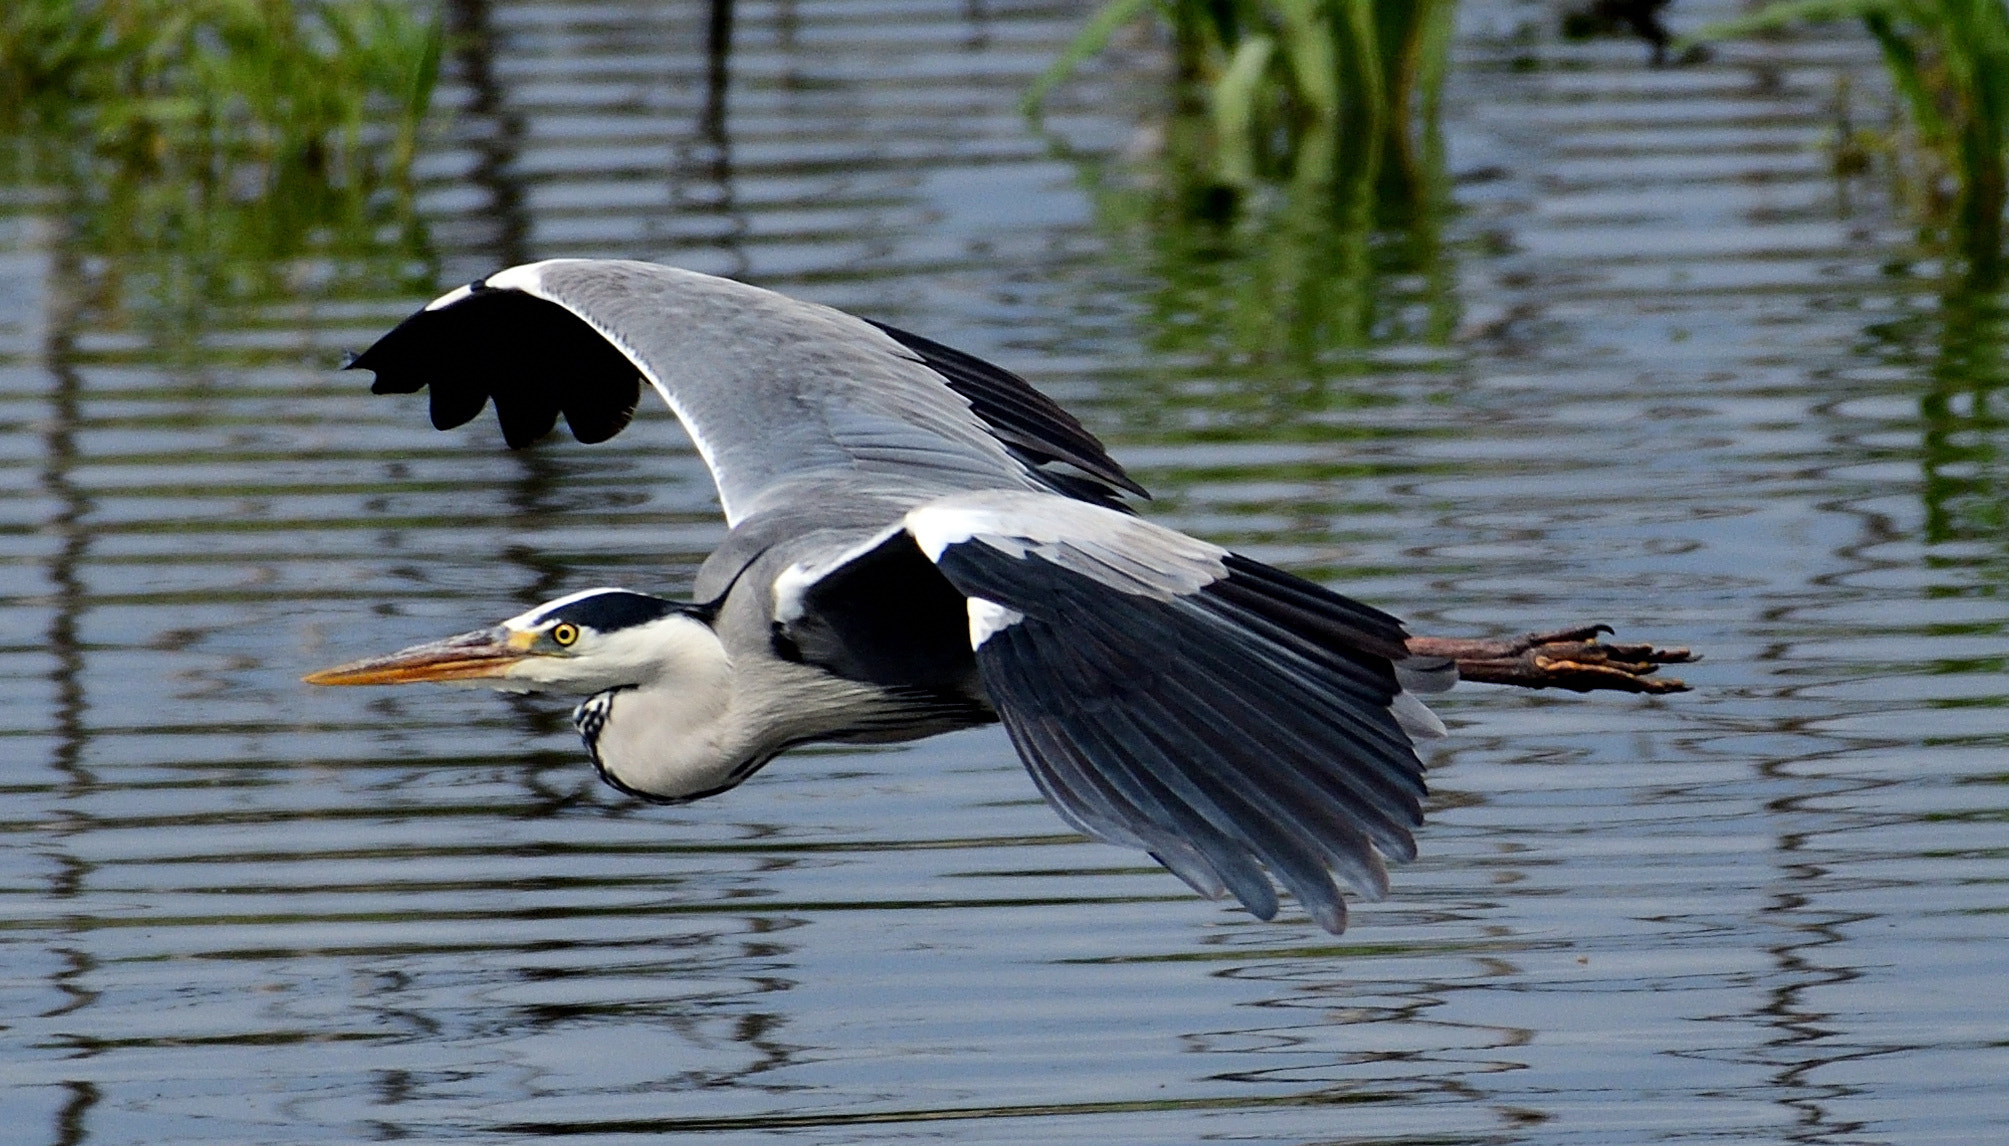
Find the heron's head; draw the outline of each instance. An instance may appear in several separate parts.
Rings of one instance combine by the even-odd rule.
[[[415,646],[388,655],[363,659],[309,674],[304,681],[322,685],[396,684],[423,681],[463,684],[519,692],[556,692],[583,696],[613,689],[643,687],[684,677],[711,678],[728,669],[723,646],[712,627],[712,610],[621,589],[599,587],[553,600],[491,627]]]

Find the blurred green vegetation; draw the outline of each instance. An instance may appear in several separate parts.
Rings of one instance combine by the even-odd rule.
[[[1440,235],[1449,195],[1440,162],[1428,161],[1402,198],[1379,197],[1371,180],[1350,183],[1318,195],[1273,187],[1242,197],[1228,214],[1208,210],[1206,177],[1169,152],[1151,161],[1116,162],[1086,170],[1098,222],[1111,239],[1110,254],[1140,291],[1149,348],[1161,358],[1182,362],[1209,375],[1260,383],[1258,395],[1217,395],[1210,404],[1279,428],[1297,425],[1306,411],[1381,399],[1376,393],[1333,383],[1391,369],[1382,348],[1448,347],[1457,321],[1455,267]]]
[[[1170,37],[1174,65],[1161,119],[1145,132],[1157,145],[1126,157],[1079,163],[1115,259],[1139,290],[1153,352],[1245,387],[1244,393],[1213,395],[1208,406],[1245,427],[1261,425],[1274,432],[1322,432],[1307,412],[1386,399],[1375,388],[1346,381],[1392,368],[1378,347],[1448,344],[1457,318],[1454,270],[1440,237],[1450,200],[1436,124],[1454,6],[1449,0],[1406,3],[1359,0],[1115,1],[1094,19],[1028,98],[1032,106],[1127,23],[1149,17]]]
[[[1172,46],[1174,95],[1192,146],[1210,157],[1214,183],[1231,191],[1245,190],[1263,179],[1282,179],[1304,185],[1329,185],[1353,171],[1377,166],[1382,151],[1399,170],[1418,164],[1416,122],[1433,122],[1448,52],[1455,0],[1110,0],[1027,95],[1028,111],[1037,111],[1050,91],[1126,26],[1148,18],[1166,29]]]
[[[0,11],[0,183],[33,188],[67,250],[104,261],[106,275],[144,287],[134,298],[114,288],[110,296],[200,325],[202,312],[216,302],[281,300],[340,277],[423,278],[409,268],[422,246],[408,179],[440,66],[441,24],[394,0],[10,0]]]
[[[247,161],[322,174],[335,180],[408,170],[438,73],[442,42],[439,22],[418,19],[406,5],[383,0],[11,0],[0,12],[0,116],[9,127],[27,126],[63,135],[132,170],[202,178]]]
[[[1953,556],[1928,555],[1928,563],[1947,561],[1965,567],[1982,560],[2005,574],[1976,583],[1987,594],[2009,592],[2009,276],[2000,260],[1979,260],[1947,272],[1934,270],[1937,293],[1921,292],[1894,317],[1869,322],[1863,330],[1872,353],[1923,383],[1918,399],[1920,490],[1924,510],[1923,539],[1928,545],[1956,547]]]
[[[2005,178],[2005,161],[2009,161],[2009,7],[2004,0],[1774,0],[1739,18],[1700,28],[1689,40],[1724,39],[1767,32],[1800,22],[1858,18],[1880,46],[1883,60],[1904,111],[1903,128],[1883,139],[1850,127],[1843,142],[1845,158],[1881,153],[1893,156],[1900,184],[1928,223],[1945,228],[1955,248],[1972,259],[1993,263],[2002,257],[2002,215],[2009,202],[2009,178]]]
[[[2009,304],[1999,275],[1970,275],[1953,278],[1943,289],[1936,308],[1910,318],[1875,325],[1867,332],[1927,381],[1919,400],[1924,540],[1933,545],[1980,543],[1996,549],[2009,539]],[[1991,592],[2009,588],[1994,583]]]

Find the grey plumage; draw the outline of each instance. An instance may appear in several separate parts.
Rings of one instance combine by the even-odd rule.
[[[377,372],[377,392],[430,391],[435,424],[460,425],[492,402],[511,445],[526,445],[564,419],[582,441],[604,440],[626,426],[645,383],[671,404],[713,473],[731,533],[698,572],[691,607],[604,589],[539,608],[483,633],[315,674],[322,684],[442,679],[593,693],[577,716],[590,753],[609,782],[650,799],[693,799],[734,785],[788,747],[810,741],[893,742],[1000,718],[1042,792],[1072,826],[1107,841],[1144,848],[1205,895],[1229,891],[1264,919],[1277,912],[1274,876],[1331,932],[1346,925],[1336,879],[1373,898],[1387,889],[1384,858],[1410,859],[1425,786],[1411,736],[1441,734],[1441,725],[1405,690],[1447,687],[1454,670],[1408,657],[1400,624],[1379,611],[1226,550],[1134,517],[1120,499],[1143,492],[1082,425],[1011,372],[910,334],[727,280],[642,263],[560,260],[513,268],[443,297],[384,337],[352,365]]]

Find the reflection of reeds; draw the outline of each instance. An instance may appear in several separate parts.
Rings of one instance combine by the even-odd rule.
[[[1414,169],[1419,144],[1412,125],[1432,119],[1451,27],[1454,0],[1110,0],[1027,96],[1032,109],[1083,60],[1101,50],[1119,29],[1153,13],[1170,30],[1179,98],[1185,106],[1205,108],[1204,148],[1212,155],[1212,178],[1224,188],[1243,191],[1263,179],[1281,179],[1304,185],[1331,185],[1346,171],[1378,166],[1383,151],[1400,167]]]
[[[1108,393],[1135,431],[1167,432],[1197,405],[1205,407],[1208,437],[1259,428],[1266,438],[1351,433],[1336,412],[1395,401],[1389,377],[1439,360],[1421,348],[1449,346],[1458,317],[1455,263],[1440,234],[1449,196],[1438,150],[1425,147],[1401,196],[1387,195],[1372,177],[1342,179],[1330,189],[1264,185],[1223,212],[1207,167],[1170,146],[1155,156],[1079,161],[1106,246],[1105,258],[1125,284],[1151,364]]]
[[[1448,347],[1457,319],[1455,267],[1438,234],[1439,215],[1425,210],[1399,222],[1350,204],[1332,212],[1293,200],[1267,201],[1229,222],[1195,218],[1145,189],[1104,185],[1096,196],[1098,217],[1110,238],[1110,257],[1135,287],[1133,301],[1143,343],[1156,363],[1109,396],[1135,424],[1178,424],[1181,410],[1205,406],[1204,436],[1229,436],[1258,427],[1267,440],[1306,435],[1323,438],[1351,434],[1351,419],[1331,417],[1341,411],[1398,401],[1388,382],[1392,376],[1443,365],[1422,347]]]
[[[1438,230],[1448,199],[1435,124],[1437,97],[1448,53],[1452,0],[1111,0],[1031,93],[1034,105],[1079,62],[1102,48],[1120,26],[1154,12],[1170,31],[1174,87],[1156,154],[1083,164],[1099,218],[1112,240],[1112,256],[1136,270],[1152,347],[1165,357],[1260,384],[1216,397],[1222,410],[1246,402],[1245,416],[1263,417],[1383,399],[1345,380],[1380,369],[1377,347],[1448,341],[1456,303]]]
[[[1920,398],[1925,539],[1933,545],[1975,540],[2000,546],[2009,540],[2009,423],[2001,406],[2009,388],[2009,319],[1998,284],[1962,284],[1952,287],[1943,298],[1938,325],[1938,343],[1930,365],[1931,383]]]
[[[1860,18],[1881,49],[1883,61],[1904,107],[1911,135],[1914,182],[1929,190],[1941,182],[1951,184],[1951,195],[1922,197],[1944,203],[1958,243],[1973,255],[1991,260],[2000,256],[2002,212],[2009,201],[2009,180],[2005,180],[2005,146],[2009,146],[2009,6],[2002,0],[1778,0],[1740,18],[1700,29],[1692,39],[1721,39],[1767,31],[1802,21]]]

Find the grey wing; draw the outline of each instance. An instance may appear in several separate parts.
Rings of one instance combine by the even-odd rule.
[[[1401,687],[1395,665],[1430,686],[1448,679],[1445,665],[1409,660],[1400,623],[1382,612],[1225,550],[1111,511],[1052,497],[999,494],[951,497],[909,512],[905,528],[967,600],[971,644],[986,693],[1044,794],[1072,824],[1096,837],[1145,849],[1206,895],[1229,890],[1256,915],[1269,919],[1279,906],[1264,867],[1330,932],[1342,931],[1347,913],[1335,879],[1377,899],[1388,886],[1384,858],[1411,859],[1426,785],[1411,736],[1441,734],[1442,725]]]
[[[1052,399],[1032,388],[1022,377],[968,354],[874,320],[872,324],[915,354],[970,403],[972,411],[1013,454],[1034,468],[1054,491],[1099,504],[1120,506],[1119,493],[1126,491],[1148,499],[1150,494],[1109,457],[1100,441]],[[1057,468],[1055,462],[1073,469]]]
[[[1010,373],[903,332],[890,332],[847,314],[725,279],[642,262],[566,259],[517,266],[445,295],[414,315],[349,364],[376,372],[375,392],[411,393],[430,386],[432,419],[440,429],[463,424],[492,400],[509,445],[523,446],[551,431],[561,414],[580,441],[603,441],[627,426],[646,381],[676,412],[713,474],[728,521],[734,524],[833,476],[915,491],[914,503],[946,491],[994,488],[1045,489],[1106,501],[1138,488],[1079,422]]]

